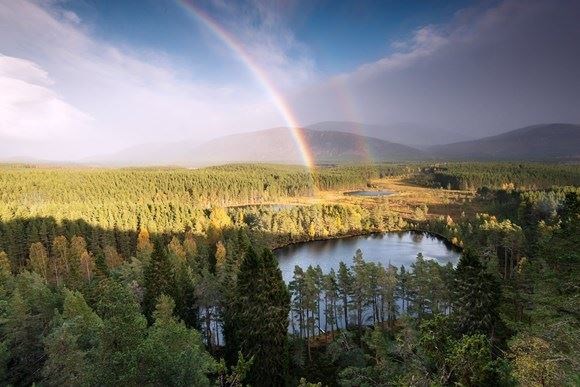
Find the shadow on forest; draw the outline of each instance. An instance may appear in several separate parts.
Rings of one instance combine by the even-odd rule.
[[[70,239],[75,236],[81,236],[86,240],[88,250],[96,257],[103,256],[105,247],[109,246],[113,247],[126,259],[135,255],[138,230],[107,229],[89,223],[83,219],[58,221],[52,217],[33,217],[31,218],[17,218],[7,221],[0,221],[0,251],[4,251],[9,257],[14,267],[21,267],[25,265],[28,259],[30,245],[37,242],[41,242],[50,254],[54,238],[61,235]],[[186,230],[181,233],[150,233],[150,237],[153,242],[161,243],[166,246],[174,235],[183,235]]]

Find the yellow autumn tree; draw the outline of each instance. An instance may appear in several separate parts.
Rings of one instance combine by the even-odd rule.
[[[176,261],[171,263],[175,265],[183,265],[186,261],[186,253],[184,247],[176,236],[174,236],[168,245],[168,249],[172,258]]]
[[[122,264],[123,260],[121,256],[114,247],[108,245],[104,247],[105,262],[106,264],[110,271],[118,267]]]
[[[208,237],[212,243],[214,243],[221,238],[222,230],[232,226],[232,222],[231,219],[227,213],[226,209],[219,207],[214,207],[211,211],[209,218],[209,222]]]
[[[70,269],[68,285],[78,285],[82,281],[83,273],[84,268],[82,267],[81,260],[83,259],[83,255],[88,254],[86,240],[81,236],[75,236],[71,238],[69,252],[68,256],[69,266]]]
[[[194,259],[197,253],[197,246],[193,233],[189,231],[185,233],[185,238],[183,244],[183,248],[186,255],[187,260],[190,261]]]
[[[149,232],[145,227],[141,227],[137,237],[137,243],[136,247],[137,253],[136,252],[137,257],[142,263],[146,265],[149,261],[151,257],[153,250],[153,245],[150,240]]]
[[[548,342],[541,338],[524,334],[513,339],[510,344],[511,356],[514,368],[513,374],[523,386],[550,386],[563,385],[562,372],[560,371],[558,361],[561,360],[554,352]]]
[[[79,260],[79,264],[83,278],[88,282],[89,282],[93,279],[96,268],[94,257],[85,250],[81,255]]]

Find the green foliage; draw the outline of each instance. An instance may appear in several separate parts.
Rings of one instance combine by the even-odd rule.
[[[215,383],[223,386],[270,385],[316,381],[331,385],[507,385],[574,385],[580,373],[578,321],[579,295],[580,196],[577,165],[453,163],[421,170],[422,182],[445,187],[479,189],[475,203],[490,212],[470,217],[427,217],[426,207],[420,206],[414,215],[417,226],[447,237],[454,244],[466,248],[457,267],[442,266],[419,255],[409,268],[384,267],[364,260],[363,252],[357,252],[350,267],[342,262],[336,272],[323,273],[320,267],[296,268],[289,293],[271,251],[256,255],[255,250],[291,242],[403,228],[406,221],[385,206],[329,205],[296,206],[264,204],[295,196],[310,196],[318,189],[348,189],[379,176],[407,176],[419,170],[420,165],[322,167],[310,172],[298,167],[236,165],[196,170],[2,168],[0,186],[0,385],[208,385]],[[292,331],[298,337],[288,340],[289,308]],[[217,357],[225,355],[227,362],[213,360],[208,351]]]
[[[140,308],[130,291],[121,285],[109,280],[101,283],[98,289],[100,296],[97,303],[97,312],[103,320],[103,325],[99,333],[99,345],[97,349],[97,357],[94,370],[95,380],[104,385],[133,385],[137,383],[138,377],[138,363],[140,346],[146,336],[146,319],[140,312]]]
[[[461,385],[489,385],[491,381],[490,378],[490,373],[493,368],[491,350],[491,346],[486,336],[481,334],[469,335],[464,336],[453,344],[447,359],[446,360],[455,380]]]
[[[481,333],[492,337],[496,336],[499,320],[498,308],[501,300],[500,285],[493,274],[488,273],[478,257],[469,251],[467,251],[462,254],[455,273],[454,280],[454,288],[453,315],[457,325],[457,329],[460,333],[469,335]]]
[[[237,361],[236,365],[228,368],[224,359],[221,359],[217,367],[219,376],[218,377],[218,381],[220,386],[225,387],[242,387],[245,379],[253,364],[253,357],[246,359],[243,354],[244,353],[239,352],[237,357]]]
[[[60,303],[59,297],[53,293],[40,276],[26,271],[17,276],[15,288],[9,298],[6,317],[2,322],[2,333],[3,341],[8,349],[10,354],[7,377],[14,384],[28,385],[35,381],[41,373],[45,359],[44,346],[42,340],[44,333],[48,331],[54,314]]]
[[[45,338],[44,343],[47,359],[42,372],[44,384],[58,386],[91,385],[91,366],[96,359],[96,350],[99,340],[99,333],[103,326],[101,318],[89,307],[80,293],[64,289],[64,297],[63,312],[55,316],[51,322],[52,332]]]
[[[145,293],[143,303],[146,316],[150,318],[156,306],[157,301],[160,296],[164,294],[170,296],[175,296],[175,284],[171,266],[166,249],[159,242],[155,244],[155,248],[148,265],[145,269],[144,274]]]
[[[141,343],[139,351],[139,385],[196,386],[210,386],[208,374],[216,370],[217,364],[204,348],[200,335],[197,331],[187,328],[183,322],[176,319],[173,315],[175,304],[170,297],[163,295],[159,297],[154,314],[155,323],[150,327],[145,340]]]
[[[439,187],[451,189],[468,189],[475,190],[482,187],[495,188],[521,188],[525,189],[540,188],[546,188],[554,186],[580,185],[580,171],[577,165],[536,163],[490,162],[455,162],[423,169],[423,173],[430,177],[431,184]]]
[[[226,345],[231,348],[238,348],[245,356],[254,357],[254,363],[248,376],[248,381],[253,384],[264,385],[279,385],[284,383],[287,377],[288,361],[287,335],[288,323],[288,316],[290,309],[290,297],[274,256],[270,251],[265,251],[260,257],[250,248],[246,253],[238,275],[235,296],[228,306],[225,325]]]

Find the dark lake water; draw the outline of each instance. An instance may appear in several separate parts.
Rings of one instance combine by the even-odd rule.
[[[315,266],[319,264],[325,274],[333,267],[337,272],[340,261],[344,261],[349,267],[352,263],[352,258],[358,248],[362,250],[365,261],[381,263],[385,266],[389,264],[399,267],[403,265],[408,267],[415,259],[419,251],[427,259],[432,259],[437,261],[441,264],[451,263],[456,264],[460,255],[459,251],[441,239],[426,233],[408,231],[377,234],[301,243],[275,250],[284,279],[287,283],[291,281],[295,265],[300,265],[304,270],[310,265]]]
[[[385,190],[379,190],[377,191],[355,191],[345,192],[344,195],[351,196],[374,197],[377,197],[388,196],[393,194],[393,192]]]

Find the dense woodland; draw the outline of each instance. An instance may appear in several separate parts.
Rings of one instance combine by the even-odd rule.
[[[579,290],[580,200],[579,167],[566,165],[471,164],[320,167],[312,173],[298,167],[236,165],[195,170],[169,169],[86,170],[3,166],[0,175],[0,383],[22,385],[305,385],[319,382],[325,385],[571,385],[580,382]],[[464,248],[458,267],[442,266],[419,255],[410,267],[386,267],[365,261],[362,250],[335,272],[323,273],[318,267],[296,268],[292,283],[285,284],[271,248],[292,242],[380,231],[411,229],[429,230]],[[475,217],[403,218],[383,205],[288,205],[292,197],[312,195],[316,190],[357,188],[383,176],[403,176],[422,184],[478,188],[476,200],[487,209]],[[466,184],[439,180],[439,175],[453,176]]]
[[[504,162],[500,163],[464,162],[462,163],[442,163],[435,166],[426,167],[422,169],[423,174],[415,175],[418,181],[423,184],[450,189],[473,190],[480,188],[498,188],[511,189],[515,188],[526,189],[533,189],[548,188],[556,186],[580,186],[580,171],[577,164],[570,164],[520,163],[512,163]]]

